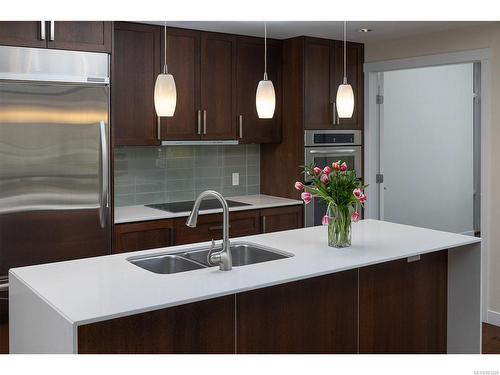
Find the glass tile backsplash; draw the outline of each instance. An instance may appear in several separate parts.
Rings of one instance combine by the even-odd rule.
[[[172,146],[150,147],[123,147],[115,148],[114,155],[114,196],[115,206],[124,206],[190,200],[195,199],[198,194],[207,189],[214,189],[227,197],[241,195],[260,194],[260,145],[246,145],[222,146],[208,145],[206,146]],[[232,173],[239,173],[239,186],[232,186]]]

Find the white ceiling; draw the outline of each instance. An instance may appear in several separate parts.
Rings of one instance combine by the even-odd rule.
[[[365,21],[349,21],[348,26],[348,40],[365,43],[375,41],[379,41],[440,31],[451,30],[483,23],[478,21]],[[309,36],[336,39],[342,39],[343,27],[343,21],[269,21],[267,24],[268,36],[272,38],[283,39],[304,35]],[[254,36],[263,36],[263,22],[252,21],[168,21],[166,25],[199,30],[220,32]],[[163,25],[165,21],[144,21],[143,23]],[[361,28],[369,28],[374,30],[368,33],[357,32]]]

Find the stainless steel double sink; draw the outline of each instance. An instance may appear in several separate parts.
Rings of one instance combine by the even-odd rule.
[[[189,271],[212,267],[207,258],[211,247],[203,247],[171,253],[164,253],[133,257],[126,259],[131,263],[148,271],[160,274],[169,274]],[[242,266],[292,257],[293,254],[248,242],[235,242],[230,244],[230,248],[233,267]],[[219,251],[220,249],[216,248],[212,251]]]

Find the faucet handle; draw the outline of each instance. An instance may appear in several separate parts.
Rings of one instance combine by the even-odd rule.
[[[211,245],[209,251],[207,255],[207,263],[210,265],[216,265],[211,260],[211,256],[213,251],[215,247],[215,241],[213,238],[211,241]]]

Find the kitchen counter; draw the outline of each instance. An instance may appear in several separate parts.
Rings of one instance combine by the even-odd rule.
[[[449,252],[449,293],[461,295],[448,303],[459,309],[472,309],[470,315],[475,319],[480,306],[467,307],[476,297],[479,302],[479,288],[476,296],[475,290],[480,279],[480,238],[373,220],[364,220],[353,224],[352,247],[337,250],[327,246],[327,227],[315,227],[244,237],[232,241],[247,241],[288,252],[295,256],[289,258],[239,267],[227,272],[220,271],[216,267],[174,274],[157,274],[147,271],[128,262],[127,258],[139,255],[174,252],[184,249],[200,247],[209,243],[179,246],[12,269],[10,271],[11,346],[14,352],[42,352],[47,349],[47,344],[36,342],[29,330],[29,325],[44,326],[65,326],[59,329],[61,337],[50,338],[54,341],[75,343],[74,333],[77,326],[115,318],[169,307],[293,281],[342,271],[446,249],[454,249]],[[467,313],[460,310],[460,325],[467,319]],[[60,346],[53,344],[48,350],[62,351]],[[457,254],[455,260],[451,254]]]
[[[173,213],[141,205],[131,206],[115,207],[114,214],[114,223],[116,224],[143,221],[165,219],[180,217],[188,217],[189,211]],[[231,200],[249,204],[248,206],[231,207],[229,212],[248,210],[260,209],[278,207],[297,205],[302,205],[303,201],[260,194],[256,195],[226,197]],[[210,210],[201,210],[199,215],[208,214],[222,213],[222,208]]]

